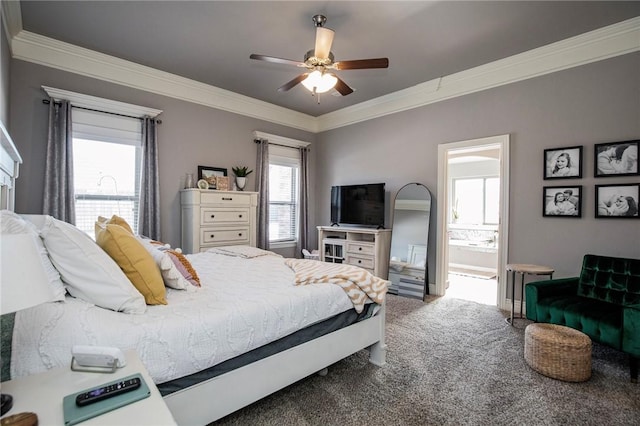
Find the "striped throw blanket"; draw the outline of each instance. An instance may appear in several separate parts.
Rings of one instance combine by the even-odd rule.
[[[295,274],[295,285],[303,285],[321,283],[330,283],[338,285],[345,291],[350,298],[356,311],[359,313],[363,311],[366,301],[369,300],[379,304],[383,303],[388,287],[389,281],[382,279],[359,267],[345,264],[337,264],[305,259],[286,259],[285,264],[291,268]]]

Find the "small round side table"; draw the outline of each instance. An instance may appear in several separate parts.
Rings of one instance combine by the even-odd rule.
[[[520,309],[520,313],[519,318],[522,318],[522,311],[524,295],[524,283],[526,274],[535,275],[547,275],[551,280],[553,277],[554,269],[546,266],[530,264],[517,264],[515,263],[506,265],[506,271],[511,273],[511,288],[512,292],[511,299],[511,313],[510,318],[506,318],[507,323],[513,326],[515,306],[515,289],[516,273],[521,274],[521,286]]]

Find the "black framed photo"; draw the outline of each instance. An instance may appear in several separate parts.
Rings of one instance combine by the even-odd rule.
[[[578,218],[582,216],[582,185],[575,186],[549,186],[543,187],[543,217],[569,217]]]
[[[582,178],[582,158],[583,146],[574,146],[572,147],[549,149],[544,149],[544,179],[555,179],[578,178]]]
[[[640,140],[632,140],[628,141],[611,143],[595,144],[594,149],[594,177],[620,176],[627,176],[640,175],[638,167],[638,148],[640,144]]]
[[[640,200],[640,183],[634,183],[630,184],[622,184],[600,185],[595,185],[595,199],[596,203],[595,210],[595,218],[633,218],[637,219],[640,217],[638,213],[638,204]]]
[[[209,189],[217,189],[216,180],[217,177],[227,176],[227,168],[221,168],[205,166],[198,166],[198,178],[206,180],[209,185]]]

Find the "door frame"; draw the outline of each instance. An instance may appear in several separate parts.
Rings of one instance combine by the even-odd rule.
[[[507,277],[505,269],[507,264],[508,256],[509,201],[509,193],[510,135],[506,134],[476,139],[438,144],[438,185],[437,192],[436,261],[436,275],[435,294],[441,296],[445,295],[448,278],[448,256],[449,250],[447,224],[448,220],[448,199],[450,195],[450,189],[448,183],[448,152],[463,149],[479,148],[498,145],[500,149],[499,167],[500,171],[500,191],[498,235],[497,293],[496,297],[497,305],[500,309],[508,309],[510,305],[506,297]]]

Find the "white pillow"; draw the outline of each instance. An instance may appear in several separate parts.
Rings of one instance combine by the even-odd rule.
[[[124,273],[108,254],[103,251],[88,235],[72,225],[49,216],[33,218],[35,226],[42,224],[40,234],[48,251],[52,262],[60,274],[68,292],[75,297],[104,308],[127,313],[140,314],[146,312],[146,304],[144,298],[128,279]]]
[[[183,276],[177,268],[169,255],[164,251],[158,249],[156,245],[152,244],[150,239],[145,238],[138,236],[138,239],[149,253],[151,254],[160,270],[165,286],[179,290],[190,290],[194,288]]]
[[[1,234],[29,234],[33,236],[37,247],[37,250],[40,255],[45,272],[53,291],[54,297],[51,301],[64,301],[66,292],[64,285],[58,272],[55,268],[48,256],[47,251],[37,231],[33,225],[22,218],[14,212],[7,210],[2,210],[0,213],[0,222]]]

